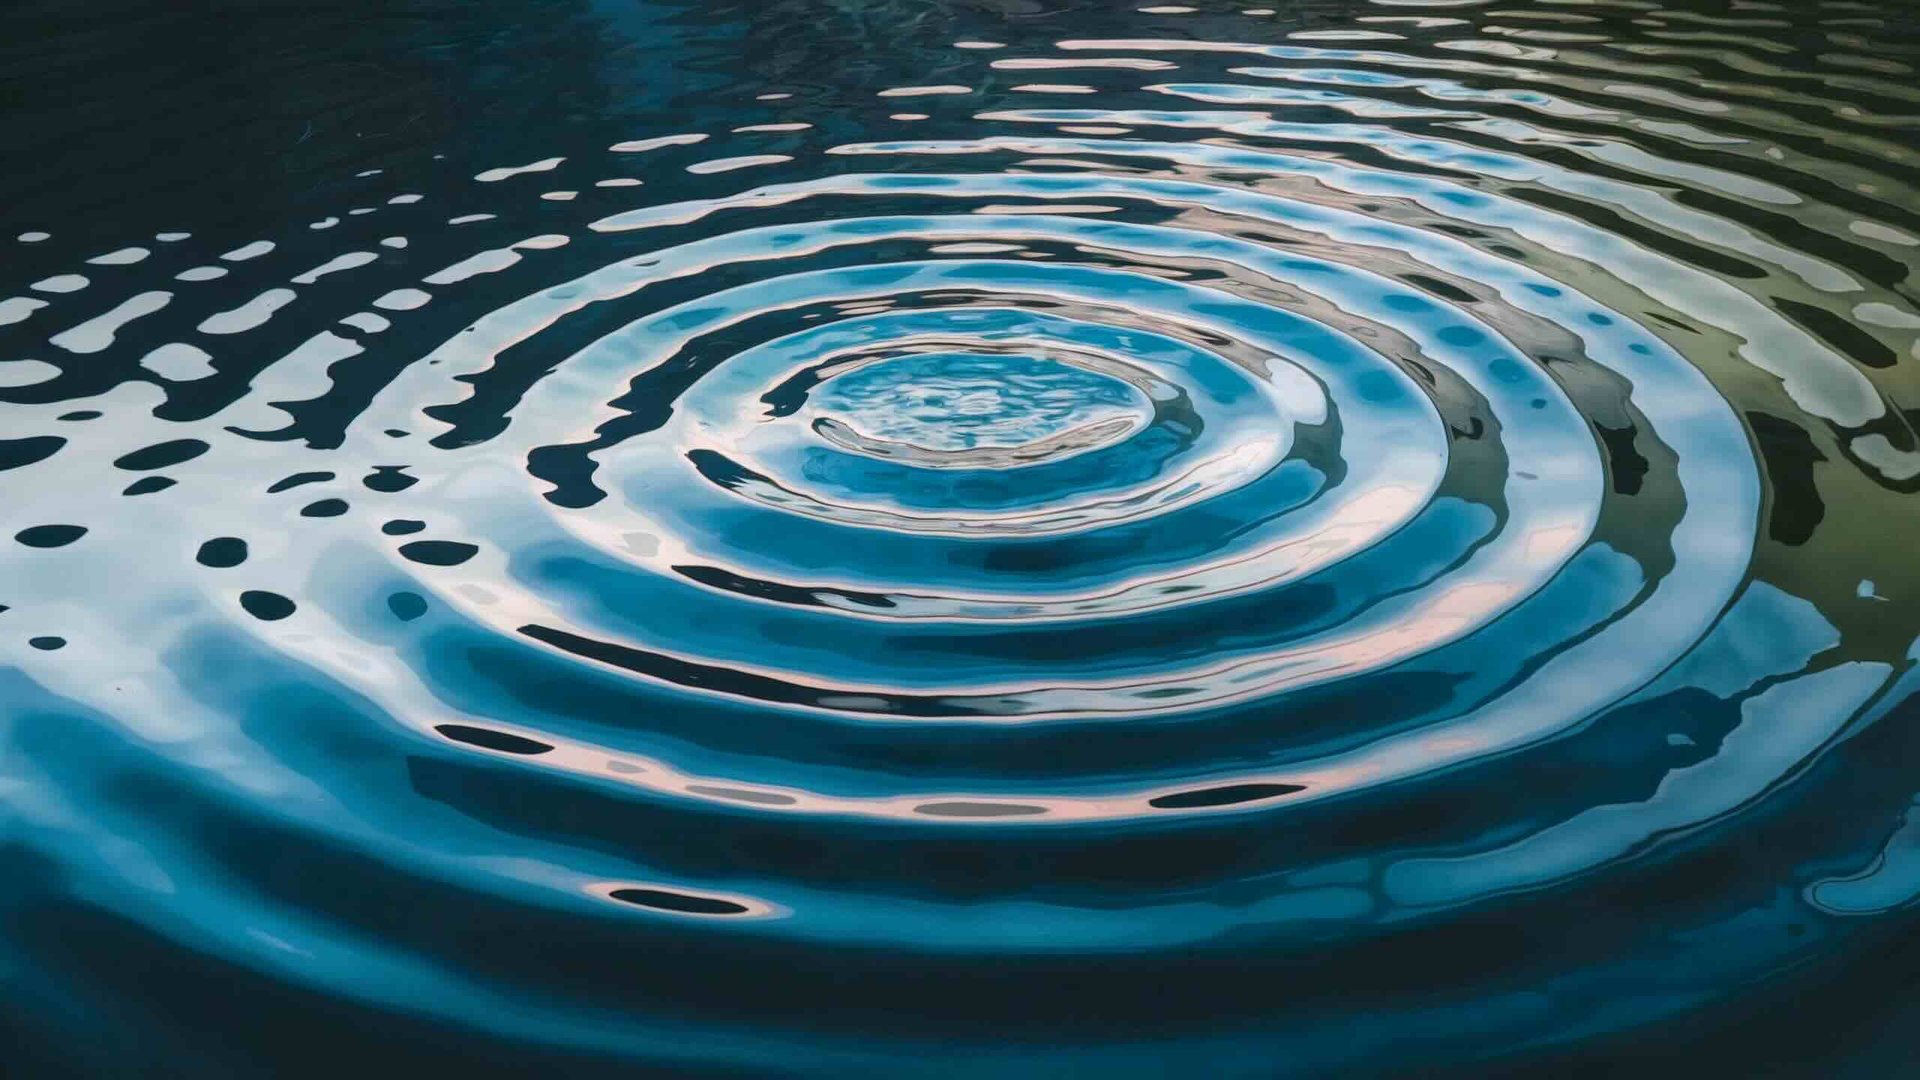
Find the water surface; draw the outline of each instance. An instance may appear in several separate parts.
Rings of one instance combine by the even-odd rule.
[[[1910,1054],[1920,870],[1920,569],[1920,379],[1920,25],[1899,2],[1389,0],[1127,6],[1067,0],[413,3],[362,9],[23,4],[0,18],[9,163],[0,180],[0,1029],[30,1075],[285,1075],[349,1067],[494,1075],[1604,1075],[1676,1064],[1734,1074],[1897,1076]]]

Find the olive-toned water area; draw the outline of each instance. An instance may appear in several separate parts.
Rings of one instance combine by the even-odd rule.
[[[12,1077],[1509,1077],[1913,1075],[1920,976],[1920,9],[1904,0],[405,0],[365,4],[16,0],[0,16],[0,1072]]]

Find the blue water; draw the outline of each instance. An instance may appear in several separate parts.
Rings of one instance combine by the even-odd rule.
[[[292,6],[28,0],[0,15],[0,661],[0,1048],[5,1076],[560,1075],[882,1077],[1909,1075],[1920,1008],[1920,377],[1920,19],[1898,0],[1318,0],[1113,4],[1088,0],[519,0]]]

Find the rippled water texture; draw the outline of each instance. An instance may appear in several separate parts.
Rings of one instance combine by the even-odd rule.
[[[418,1],[353,9],[24,3],[0,18],[8,154],[0,197],[0,1035],[22,1076],[373,1074],[951,1076],[1605,1075],[1680,1064],[1718,1075],[1896,1076],[1912,1067],[1920,898],[1920,443],[1920,23],[1905,1],[1488,0],[1120,5],[1064,0]]]

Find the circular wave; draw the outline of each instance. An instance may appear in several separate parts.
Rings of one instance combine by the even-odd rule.
[[[1915,518],[1915,230],[1908,122],[1852,103],[1913,99],[1881,73],[1759,83],[1772,51],[1729,16],[1708,47],[1571,13],[1567,25],[1459,4],[1267,44],[1268,15],[1143,8],[1142,26],[1203,14],[1210,35],[966,45],[974,85],[870,88],[956,109],[930,135],[808,145],[804,122],[624,140],[609,155],[490,168],[436,203],[492,207],[435,225],[407,191],[220,254],[176,233],[57,269],[5,300],[3,491],[17,544],[2,566],[12,836],[162,940],[328,994],[397,1005],[503,1038],[664,1063],[771,1070],[801,1044],[839,1076],[900,1068],[941,1039],[988,1046],[1001,1075],[1081,1066],[1112,1041],[1064,999],[1143,1028],[1161,1064],[1255,1046],[1244,1072],[1371,1069],[1411,1044],[1456,1065],[1496,1044],[1561,1043],[1662,1020],[1848,941],[1920,893],[1891,817],[1913,785],[1859,763],[1909,745],[1919,577],[1877,534]],[[407,915],[433,896],[517,934],[485,945]],[[1147,989],[1173,972],[1247,987],[1233,1003],[1171,1005]],[[408,254],[436,229],[493,238],[422,276]],[[1272,978],[1304,968],[1345,1011],[1290,1010]],[[1401,952],[1454,973],[1445,993],[1425,996],[1381,958]],[[490,215],[538,195],[541,232],[516,240]],[[259,277],[339,235],[355,242],[263,287]],[[989,1035],[1013,1017],[1055,1042],[1030,1051]],[[1498,919],[1583,933],[1516,940],[1485,929]],[[727,965],[767,973],[736,1016]],[[226,834],[268,838],[286,859],[245,858]],[[655,979],[623,974],[661,947],[677,958]],[[652,200],[667,175],[698,178],[699,194]],[[1089,955],[1116,968],[1110,986],[1083,986]],[[1657,927],[1620,916],[1658,897]],[[866,1010],[900,1001],[884,1035]]]

